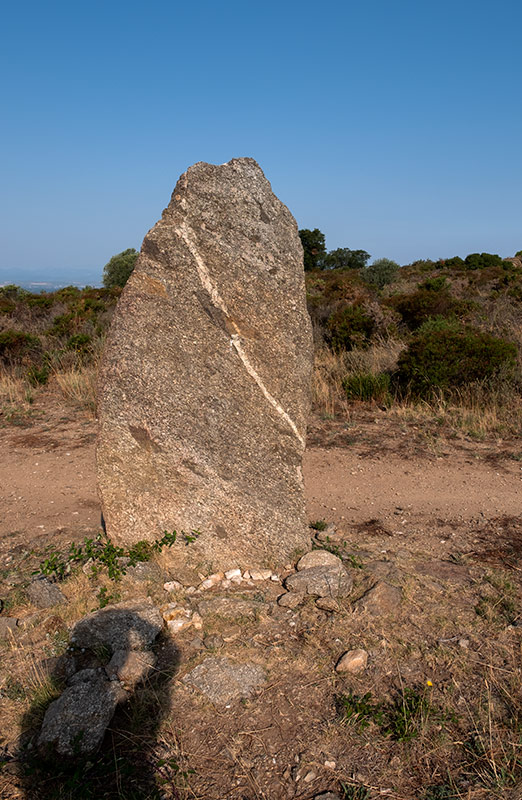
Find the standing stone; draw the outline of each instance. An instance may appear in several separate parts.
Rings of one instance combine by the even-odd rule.
[[[212,565],[213,570],[285,563],[297,549],[308,548],[301,466],[304,445],[313,352],[310,320],[306,309],[302,251],[295,219],[274,194],[256,161],[243,157],[218,166],[198,162],[182,175],[162,218],[145,237],[138,261],[118,304],[108,338],[100,379],[99,396],[98,483],[108,535],[124,544],[159,538],[164,531],[201,531],[196,543],[172,548],[174,557],[184,562]]]

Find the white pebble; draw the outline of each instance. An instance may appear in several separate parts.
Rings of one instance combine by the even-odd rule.
[[[229,570],[224,573],[227,580],[231,580],[233,578],[237,577],[241,577],[241,571],[239,568],[235,568]]]

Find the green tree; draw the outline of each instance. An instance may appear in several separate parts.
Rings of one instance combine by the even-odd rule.
[[[122,287],[125,285],[133,270],[139,253],[132,247],[114,256],[110,260],[104,267],[103,272],[103,283],[106,288],[109,288],[117,286]]]
[[[327,269],[363,269],[370,258],[370,254],[363,250],[352,250],[348,248],[339,248],[329,252],[324,259],[324,267]]]
[[[380,289],[393,282],[397,275],[400,268],[399,264],[387,258],[381,258],[376,260],[364,270],[363,275],[364,279],[370,284]]]
[[[322,268],[324,258],[326,254],[325,235],[317,228],[313,230],[305,229],[299,230],[299,234],[304,252],[304,269],[308,271],[317,268]]]

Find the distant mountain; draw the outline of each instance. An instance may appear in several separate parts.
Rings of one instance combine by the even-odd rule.
[[[100,279],[91,282],[85,281],[80,282],[63,280],[61,281],[6,281],[0,282],[0,287],[14,284],[32,293],[53,292],[58,290],[66,286],[75,286],[79,288],[82,288],[87,285],[97,287],[101,287],[102,283]]]

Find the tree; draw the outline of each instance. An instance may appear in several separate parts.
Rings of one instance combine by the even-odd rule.
[[[125,285],[133,270],[139,253],[132,247],[114,256],[110,260],[104,267],[103,272],[103,283],[106,288],[116,287],[114,286],[122,287]]]
[[[381,289],[386,285],[392,283],[397,275],[400,268],[399,264],[387,258],[376,259],[372,264],[365,268],[363,275],[364,279],[369,283]]]
[[[323,260],[326,255],[325,235],[317,228],[312,231],[308,229],[299,230],[299,234],[304,252],[304,270],[310,270],[317,268],[322,268],[323,264]]]
[[[352,250],[348,248],[339,248],[329,252],[324,259],[324,268],[329,269],[363,269],[371,256],[365,250]]]

